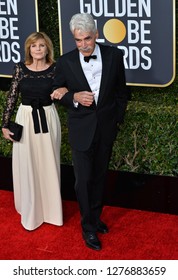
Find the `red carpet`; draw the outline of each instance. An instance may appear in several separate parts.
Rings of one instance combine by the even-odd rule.
[[[60,227],[44,224],[36,230],[31,232],[24,230],[20,223],[20,217],[16,212],[14,208],[13,197],[13,192],[0,190],[0,259],[3,260],[93,260],[178,260],[178,216],[122,208],[105,206],[103,213],[103,219],[108,225],[110,229],[110,233],[103,235],[99,235],[103,248],[102,250],[96,252],[86,247],[81,237],[80,218],[77,203],[73,201],[63,201],[64,217],[64,226]]]

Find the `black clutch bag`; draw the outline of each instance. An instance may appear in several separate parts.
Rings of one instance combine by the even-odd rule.
[[[10,120],[9,126],[10,127],[8,127],[10,131],[14,133],[14,135],[11,135],[11,138],[16,141],[20,141],[22,135],[23,127],[23,126],[15,122],[11,121]]]

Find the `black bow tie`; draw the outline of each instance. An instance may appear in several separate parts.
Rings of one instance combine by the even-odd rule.
[[[88,56],[84,56],[84,61],[88,63],[90,59],[96,59],[98,57],[95,55],[92,55]]]

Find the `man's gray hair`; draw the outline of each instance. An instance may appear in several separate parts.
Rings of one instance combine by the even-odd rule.
[[[91,14],[85,13],[80,13],[73,15],[71,19],[69,24],[71,32],[74,33],[75,29],[80,30],[84,32],[91,32],[96,33],[97,31],[96,27],[95,22]]]

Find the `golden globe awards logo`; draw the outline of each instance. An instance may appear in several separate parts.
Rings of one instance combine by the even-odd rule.
[[[20,50],[19,37],[17,30],[18,30],[18,11],[17,0],[13,1],[7,1],[5,6],[5,2],[0,4],[0,36],[1,40],[0,45],[0,62],[2,62],[6,63],[11,61],[12,59],[12,62],[17,63],[21,58],[21,56],[19,50]]]
[[[111,19],[107,21],[104,26],[103,31],[104,34],[106,39],[110,42],[114,44],[117,44],[123,41],[126,36],[126,28],[123,22],[117,19]]]
[[[140,67],[145,70],[147,70],[151,68],[152,63],[150,55],[151,53],[151,47],[150,49],[151,39],[139,38],[144,36],[143,33],[144,35],[147,31],[149,33],[148,29],[144,29],[146,25],[143,24],[143,20],[141,23],[142,32],[139,32],[139,25],[137,21],[129,21],[129,19],[127,23],[127,27],[126,27],[123,22],[117,19],[109,19],[104,26],[103,31],[104,35],[108,42],[112,43],[113,44],[118,44],[120,43],[127,37],[128,46],[126,47],[127,46],[118,45],[119,48],[123,50],[124,54],[124,60],[125,68],[128,69],[136,69]],[[142,45],[141,49],[135,46],[135,44],[139,42],[141,39],[141,45]],[[147,22],[147,27],[149,23],[151,22]],[[141,61],[142,58],[142,63]]]
[[[124,63],[126,69],[138,69],[139,67],[146,71],[150,69],[152,65],[151,56],[151,40],[150,36],[151,16],[151,0],[139,0],[135,1],[131,0],[113,1],[90,1],[89,5],[89,1],[82,0],[80,3],[80,13],[88,13],[92,14],[95,19],[97,26],[100,30],[99,34],[104,36],[104,40],[100,39],[97,42],[110,43],[114,45],[123,50],[124,56]],[[101,21],[101,17],[105,18],[105,22]],[[114,5],[111,5],[111,2],[114,2]],[[127,18],[127,21],[121,20]],[[124,45],[121,43],[124,42]]]
[[[167,86],[172,83],[175,77],[175,0],[72,0],[72,8],[69,0],[58,0],[59,10],[60,43],[61,55],[75,48],[75,43],[69,29],[69,22],[73,14],[80,13],[90,13],[93,17],[96,23],[99,35],[98,43],[109,44],[115,46],[123,51],[124,59],[124,64],[126,71],[126,80],[128,85],[157,86]]]
[[[37,0],[30,0],[26,1],[22,0],[1,0],[0,3],[0,76],[5,77],[11,77],[14,65],[14,64],[19,62],[19,61],[24,59],[24,44],[25,40],[29,34],[37,30],[38,29],[38,25],[36,17],[37,15],[36,7],[37,9]]]

